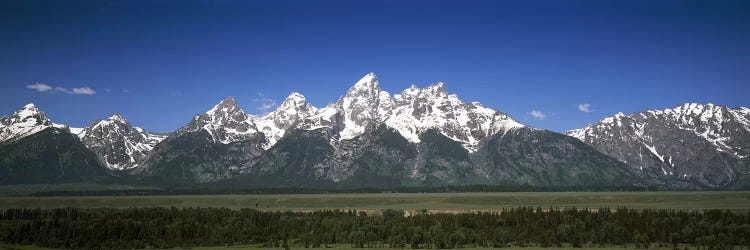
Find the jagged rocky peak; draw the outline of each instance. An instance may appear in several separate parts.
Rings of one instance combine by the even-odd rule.
[[[685,131],[689,131],[710,142],[719,150],[735,151],[730,144],[737,141],[730,138],[732,134],[750,132],[750,118],[746,107],[734,108],[712,104],[686,103],[679,106],[662,110],[652,110],[626,115],[620,112],[611,117],[606,117],[596,123],[588,125],[582,128],[566,132],[572,136],[584,141],[596,140],[614,128],[628,126],[622,129],[634,130],[639,135],[643,135],[649,127],[645,127],[646,123],[657,123]]]
[[[317,109],[307,102],[305,96],[297,92],[292,92],[279,106],[276,111],[282,111],[290,113],[306,112],[307,113],[314,113]]]
[[[745,160],[750,154],[750,125],[748,121],[747,108],[732,108],[713,104],[687,103],[676,107],[660,110],[648,110],[627,115],[619,113],[579,129],[568,131],[567,134],[574,137],[623,162],[640,171],[656,170],[657,175],[673,176],[687,180],[691,179],[708,186],[723,185],[736,179],[738,173],[742,172],[742,164],[735,162]]]
[[[24,106],[15,112],[11,116],[5,117],[0,117],[0,143],[8,141],[16,140],[43,130],[50,127],[55,127],[68,130],[67,125],[57,124],[53,123],[46,115],[45,113],[32,103],[29,103]]]
[[[224,99],[207,112],[203,114],[195,116],[191,122],[177,131],[177,135],[205,131],[209,133],[213,142],[226,144],[243,140],[258,132],[258,129],[253,121],[253,117],[248,115],[237,104],[234,98],[230,96]]]
[[[71,133],[75,134],[82,139],[87,136],[92,132],[104,130],[110,131],[115,129],[119,130],[121,128],[132,129],[132,128],[128,121],[118,113],[116,113],[105,119],[99,119],[94,121],[86,127],[81,129],[78,133],[74,132],[75,130],[71,129]]]
[[[116,122],[127,123],[129,122],[119,113],[114,113],[113,115],[108,118],[108,120]]]
[[[316,110],[315,114],[301,121],[298,127],[304,129],[311,130],[321,128],[330,128],[335,131],[340,125],[341,120],[340,118],[341,110],[337,108],[335,103],[329,103],[324,107]]]
[[[88,133],[97,130],[118,130],[125,129],[130,130],[134,128],[130,124],[120,113],[116,113],[105,119],[100,119],[93,122],[90,125],[83,129],[79,135],[82,138],[88,135]]]
[[[393,109],[393,101],[389,93],[381,89],[377,78],[374,73],[369,73],[356,82],[338,102],[337,107],[342,111],[343,127],[339,133],[340,139],[350,139],[362,134],[367,126],[374,123],[382,122]]]
[[[302,129],[331,128],[338,139],[351,139],[364,133],[368,126],[383,124],[393,128],[412,142],[420,142],[419,134],[429,129],[436,129],[453,140],[459,141],[468,149],[473,151],[482,139],[501,131],[523,126],[505,114],[483,106],[478,103],[466,103],[460,100],[456,94],[448,95],[444,82],[438,82],[422,88],[413,85],[392,97],[388,92],[381,90],[375,73],[370,73],[359,79],[336,103],[317,110],[309,104],[301,94],[293,93],[273,112],[255,121],[259,128],[266,136],[270,147],[291,129]]]
[[[708,141],[715,146],[716,150],[729,153],[742,158],[747,157],[750,153],[750,124],[750,114],[746,111],[749,109],[745,107],[733,108],[712,104],[686,103],[684,105],[658,112],[646,112],[658,116],[663,116],[672,121],[678,127],[682,129],[691,131],[696,135],[701,137]]]
[[[233,97],[228,96],[206,113],[211,119],[213,124],[229,124],[241,122],[247,120],[248,116],[238,105]]]
[[[148,133],[141,128],[133,127],[120,113],[116,113],[106,119],[95,121],[81,131],[78,135],[83,144],[97,154],[104,162],[108,168],[115,170],[123,170],[133,168],[157,144],[163,140],[166,136]]]
[[[296,128],[306,128],[300,125],[303,121],[316,114],[317,108],[308,103],[304,95],[297,92],[292,92],[277,108],[276,110],[266,115],[255,120],[255,122],[259,130],[265,134],[268,144],[264,147],[269,148],[275,144],[288,130]]]
[[[30,126],[43,125],[52,125],[52,122],[48,118],[45,113],[38,108],[35,104],[31,103],[25,105],[11,116],[8,121],[15,124]]]
[[[447,96],[445,85],[443,82],[436,82],[438,83],[434,83],[426,87],[425,89],[431,93],[437,96]]]
[[[356,82],[352,88],[353,89],[380,89],[378,80],[376,75],[374,72],[370,72],[364,76],[358,81]]]
[[[523,125],[515,121],[506,114],[483,106],[477,102],[467,103],[459,99],[457,95],[447,93],[445,83],[437,82],[421,89],[413,85],[394,96],[395,108],[386,121],[386,125],[396,129],[411,142],[420,142],[419,135],[429,129],[435,129],[446,136],[461,143],[468,151],[475,151],[479,141],[493,134],[513,128],[523,127]]]
[[[411,84],[409,88],[405,89],[399,94],[394,94],[394,100],[398,101],[404,98],[411,98],[419,94],[421,89],[419,88],[414,84]]]

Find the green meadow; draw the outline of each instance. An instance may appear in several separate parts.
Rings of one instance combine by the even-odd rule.
[[[525,206],[548,208],[560,208],[573,207],[586,209],[626,207],[640,209],[669,209],[692,210],[717,209],[740,211],[750,210],[750,191],[711,191],[709,192],[505,192],[483,193],[381,193],[359,194],[279,194],[257,195],[177,195],[155,196],[86,196],[64,197],[0,197],[0,209],[13,208],[48,208],[67,207],[88,208],[109,207],[116,208],[139,207],[223,207],[232,209],[255,208],[262,210],[288,210],[295,211],[345,209],[370,210],[400,209],[409,210],[448,210],[460,212],[462,210],[495,210]]]

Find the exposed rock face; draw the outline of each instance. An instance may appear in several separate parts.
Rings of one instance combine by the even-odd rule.
[[[218,143],[226,144],[243,140],[252,137],[259,132],[256,125],[253,121],[251,116],[247,115],[237,104],[235,100],[231,97],[227,97],[204,114],[196,115],[191,122],[176,131],[176,136],[203,131],[209,133],[211,141]]]
[[[134,127],[125,119],[119,114],[115,114],[106,119],[93,122],[93,123],[79,132],[78,136],[83,143],[90,149],[100,156],[107,167],[113,170],[126,170],[135,167],[153,148],[157,144],[167,137],[163,134],[148,133],[138,127]]]
[[[479,151],[472,156],[479,175],[484,175],[491,181],[498,184],[551,186],[641,186],[646,185],[642,180],[622,163],[597,151],[593,148],[571,137],[549,131],[529,128],[518,128],[494,135],[488,140],[484,141]]]
[[[453,140],[460,143],[471,152],[476,151],[479,141],[496,133],[524,126],[505,114],[495,110],[487,108],[476,102],[470,103],[463,102],[454,94],[448,95],[443,83],[437,83],[422,89],[413,86],[394,96],[396,108],[386,121],[387,125],[396,129],[411,142],[419,142],[420,134],[428,130],[433,129]]]
[[[287,97],[276,110],[262,117],[253,119],[258,126],[259,130],[264,133],[269,143],[266,148],[272,146],[284,136],[287,131],[300,127],[309,130],[330,126],[332,122],[330,117],[325,118],[322,113],[318,114],[318,109],[308,103],[305,97],[301,94],[294,92]]]
[[[306,101],[305,97],[298,93],[292,93],[275,111],[254,120],[269,142],[268,149],[288,131],[294,129],[314,130],[320,128],[332,129],[333,139],[344,140],[352,139],[363,134],[368,126],[376,127],[383,124],[395,129],[410,142],[418,144],[420,134],[428,130],[435,130],[460,144],[471,152],[476,151],[476,147],[481,140],[496,133],[523,126],[504,113],[488,108],[476,102],[467,103],[459,99],[456,94],[447,94],[444,83],[437,83],[424,88],[413,86],[393,96],[380,88],[378,80],[374,73],[370,73],[355,83],[338,101],[320,109],[314,107]]]
[[[169,137],[155,147],[144,159],[139,166],[133,169],[130,173],[147,180],[151,179],[171,183],[207,183],[230,178],[238,175],[246,168],[250,167],[263,152],[262,146],[266,143],[262,134],[256,134],[242,141],[232,142],[227,144],[214,142],[211,134],[204,130]]]
[[[192,121],[154,147],[142,161],[130,173],[144,179],[152,179],[170,182],[196,182],[200,183],[211,182],[230,178],[239,174],[246,168],[252,165],[268,143],[263,133],[259,132],[252,116],[247,115],[236,103],[233,98],[228,97],[204,114],[196,115]]]
[[[695,185],[702,187],[728,187],[742,185],[741,181],[750,171],[750,162],[748,158],[750,152],[750,108],[732,108],[710,104],[688,103],[671,109],[659,110],[652,110],[626,115],[619,113],[612,117],[607,117],[596,123],[566,133],[591,145],[604,153],[625,163],[645,177],[658,179],[676,186]]]
[[[117,170],[137,180],[184,184],[220,182],[243,186],[267,187],[290,186],[367,187],[485,184],[551,186],[649,186],[679,188],[750,188],[750,109],[696,104],[686,104],[672,109],[648,111],[626,115],[619,113],[583,128],[566,132],[569,136],[525,126],[504,113],[475,102],[466,102],[447,92],[444,83],[436,83],[423,88],[412,86],[395,95],[382,90],[376,76],[372,73],[360,78],[339,100],[317,109],[300,93],[293,92],[273,112],[260,116],[252,116],[243,111],[233,98],[228,97],[206,112],[195,116],[184,126],[171,134],[153,134],[133,126],[119,114],[93,123],[86,128],[74,129],[53,123],[33,104],[26,105],[9,117],[0,117],[0,172],[11,176],[0,181],[7,183],[24,183],[36,180],[23,174],[39,175],[50,181],[90,180],[105,179]]]
[[[615,183],[625,185],[643,185],[638,178],[634,180],[629,169],[611,158],[572,138],[547,131],[537,132],[517,122],[506,114],[486,107],[476,102],[464,102],[454,94],[448,94],[443,83],[437,83],[424,88],[413,86],[393,96],[382,90],[375,75],[371,72],[358,81],[336,102],[319,109],[314,107],[299,93],[291,93],[275,111],[261,117],[246,115],[231,98],[227,98],[205,114],[196,116],[192,121],[154,149],[135,173],[147,176],[169,176],[190,181],[211,182],[240,177],[230,183],[259,186],[326,185],[343,186],[457,185],[483,183],[512,183],[528,185],[601,185]],[[558,148],[546,148],[546,144],[533,144],[537,141],[550,141]],[[612,179],[591,177],[600,174],[613,174]],[[556,172],[547,174],[555,178],[540,176],[547,170]],[[621,182],[602,183],[598,180],[616,180]],[[519,152],[516,147],[526,147],[527,151]],[[541,155],[527,154],[523,152],[533,152]],[[566,154],[556,154],[565,149]],[[506,171],[517,171],[511,175]]]
[[[0,144],[14,141],[52,127],[63,128],[63,129],[68,128],[64,125],[55,124],[47,117],[45,113],[40,110],[32,103],[26,105],[8,117],[0,117]]]
[[[70,131],[66,125],[55,124],[40,110],[33,104],[28,104],[10,116],[0,118],[0,184],[27,184],[100,181],[108,180],[112,175],[103,165],[95,154],[86,148]]]
[[[369,125],[373,125],[382,122],[389,115],[393,108],[393,101],[389,93],[380,89],[378,80],[374,73],[369,73],[352,86],[341,99],[337,102],[337,106],[341,113],[341,117],[343,126],[338,133],[341,139],[351,139],[362,134]]]

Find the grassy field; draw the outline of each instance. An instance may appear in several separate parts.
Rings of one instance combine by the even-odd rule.
[[[205,247],[195,247],[191,249],[198,250],[238,249],[236,250],[247,249],[267,249],[282,250],[285,248],[265,248],[253,245],[242,245],[238,246],[227,246]],[[0,244],[0,250],[8,249],[19,250],[47,250],[53,248],[46,248],[27,245],[18,245]],[[332,245],[328,248],[305,248],[303,249],[316,250],[348,249],[369,250],[387,250],[392,248],[353,248],[346,244],[341,244],[337,245]],[[516,249],[523,250],[539,250],[572,249],[568,247],[553,247],[549,248],[535,247],[510,247],[501,249],[512,250]],[[608,247],[592,247],[574,248],[580,250],[596,250],[619,249],[634,249],[634,246],[612,246]],[[663,250],[673,249],[670,247],[659,247],[655,245],[648,249],[665,249]],[[468,247],[459,249],[468,250],[491,249],[489,248],[474,248]],[[681,244],[680,249],[688,248],[689,249],[697,249],[693,247]],[[291,249],[297,249],[300,247],[294,247]]]
[[[598,247],[584,247],[580,248],[564,247],[532,247],[512,247],[500,248],[498,249],[511,250],[551,250],[566,249],[589,250],[597,250],[620,249],[634,249],[634,246],[620,246]],[[267,249],[282,250],[285,248],[262,248],[255,246],[220,246],[218,247],[196,247],[191,249],[198,250],[206,250],[229,249]],[[337,245],[332,245],[328,248],[302,248],[309,250],[318,250],[347,249],[370,250],[388,250],[393,248],[353,248],[346,244],[341,244]],[[671,247],[659,247],[655,245],[648,249],[655,250],[671,250]],[[463,248],[457,248],[463,250],[480,250],[493,249],[491,248],[479,248],[465,247]],[[697,249],[693,247],[681,244],[680,249],[688,248],[689,249]],[[294,247],[290,249],[297,249],[300,247]],[[403,250],[402,248],[397,250]]]
[[[457,211],[468,210],[493,210],[523,206],[539,206],[545,208],[554,208],[570,207],[596,209],[602,207],[625,207],[643,209],[682,209],[686,210],[723,209],[742,211],[750,211],[750,191],[728,191],[724,192],[513,192],[491,193],[392,193],[370,194],[316,194],[232,195],[183,195],[161,196],[96,196],[74,197],[0,197],[0,208],[36,208],[79,207],[83,208],[106,207],[120,208],[157,206],[170,207],[224,207],[232,209],[255,208],[262,210],[288,210],[295,211],[341,209],[374,210],[394,209],[417,210],[423,209]]]
[[[4,196],[26,196],[42,192],[65,191],[86,191],[97,190],[104,191],[137,190],[150,189],[157,190],[158,188],[146,186],[135,186],[111,184],[77,183],[66,183],[62,184],[34,184],[12,185],[0,185],[0,200]]]

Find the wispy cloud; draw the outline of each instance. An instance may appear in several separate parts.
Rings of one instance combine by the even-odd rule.
[[[538,110],[533,110],[528,114],[535,118],[540,120],[545,118],[547,116],[544,113]]]
[[[94,90],[89,87],[83,87],[81,88],[73,88],[72,91],[75,94],[92,95],[94,95],[96,92]]]
[[[258,93],[257,97],[252,100],[252,101],[258,105],[257,110],[261,112],[263,114],[265,114],[271,111],[277,106],[277,102],[274,100],[265,96],[263,93]]]
[[[97,92],[89,87],[85,87],[75,88],[70,89],[62,87],[54,87],[46,84],[40,83],[33,83],[35,84],[26,85],[26,88],[39,92],[65,93],[68,94],[89,95],[93,95]]]
[[[591,105],[587,103],[582,103],[584,104],[579,104],[578,107],[579,111],[583,112],[588,113],[592,111],[591,109]]]
[[[39,83],[34,83],[36,84],[31,84],[26,86],[26,88],[34,90],[40,92],[44,92],[54,89],[50,86],[45,84]]]

